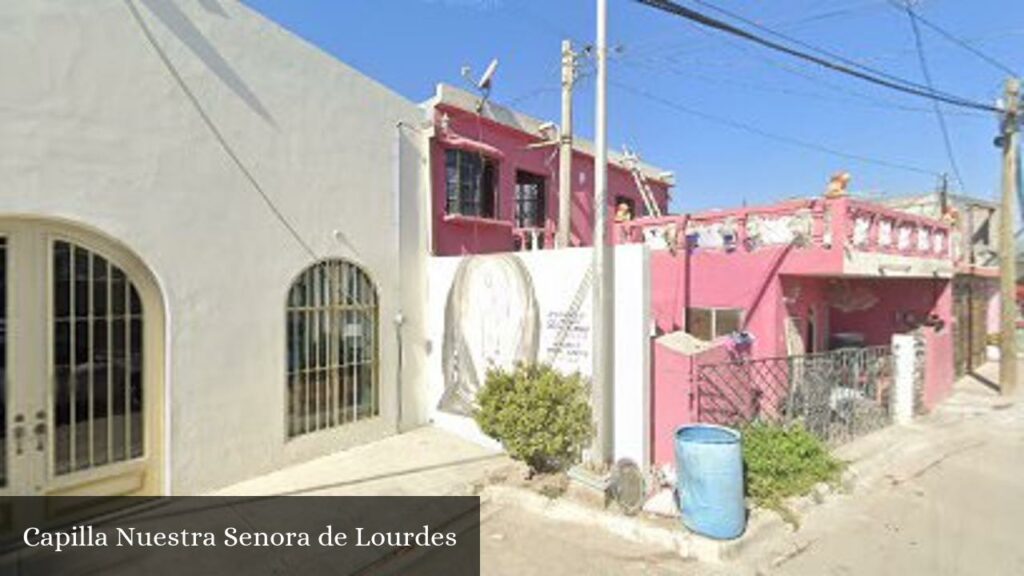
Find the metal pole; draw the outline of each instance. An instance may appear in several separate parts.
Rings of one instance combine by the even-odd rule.
[[[573,147],[573,92],[576,73],[576,55],[569,40],[563,40],[561,54],[562,62],[562,116],[559,137],[560,144],[559,163],[559,199],[558,226],[556,238],[556,247],[563,248],[570,246],[571,230],[572,159]]]
[[[1018,145],[1017,141],[1019,116],[1020,82],[1015,78],[1011,78],[1006,82],[1005,97],[1005,113],[1002,126],[1003,165],[1001,219],[999,248],[1001,255],[1000,267],[1001,275],[1001,309],[1000,390],[1003,395],[1010,395],[1015,391],[1017,380],[1016,328],[1017,311],[1016,298],[1016,256],[1014,230],[1016,221],[1014,208],[1017,200],[1016,177]]]
[[[607,94],[607,0],[597,0],[597,25],[596,54],[597,62],[595,136],[596,141],[593,212],[594,216],[593,247],[593,361],[592,388],[596,427],[595,442],[592,459],[598,462],[609,463],[613,459],[614,353],[613,344],[614,324],[614,272],[613,253],[608,242],[607,126],[606,122]]]

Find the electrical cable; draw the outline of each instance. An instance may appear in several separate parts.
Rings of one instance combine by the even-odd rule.
[[[851,14],[875,6],[885,5],[889,0],[870,0],[846,6],[840,7],[829,10],[793,18],[772,19],[771,25],[792,28],[800,26],[804,24],[821,21]],[[655,45],[651,39],[643,39],[639,42],[631,43],[631,47],[642,46],[638,54],[652,54],[656,49],[648,47],[643,47]],[[710,44],[704,43],[685,50],[689,52],[710,48]],[[676,45],[676,49],[685,47],[685,43]]]
[[[918,13],[914,11],[914,17],[916,21],[932,30],[954,44],[973,54],[993,67],[1013,77],[1021,76],[1009,66],[1001,62],[990,55],[972,46],[967,42],[941,27],[925,18]],[[913,11],[912,5],[909,1],[905,2],[901,2],[897,0],[886,0],[895,8],[901,10]]]
[[[907,112],[933,114],[933,109],[926,107],[909,105],[876,97],[835,84],[798,70],[793,70],[781,65],[783,71],[792,74],[841,94],[835,95],[817,91],[804,90],[767,83],[748,82],[731,78],[721,78],[706,74],[684,70],[674,66],[657,64],[642,60],[623,59],[623,64],[656,72],[667,71],[671,74],[716,84],[736,86],[747,89],[813,99],[821,101],[843,102],[866,107],[901,112]],[[990,115],[968,110],[955,110],[951,112],[957,116],[990,119]],[[774,65],[780,64],[770,60],[768,62]]]
[[[681,104],[646,91],[609,78],[608,83],[616,88],[659,104],[669,109],[739,130],[754,134],[760,137],[780,142],[785,144],[855,161],[931,176],[939,176],[939,172],[904,163],[857,154],[845,152],[823,145],[787,136],[776,134],[752,125],[728,118],[718,116]]]
[[[953,149],[952,142],[946,120],[940,102],[933,100],[932,102],[942,137],[946,155],[961,192],[967,192]],[[910,21],[920,66],[927,86],[932,87],[933,83],[925,52],[916,14],[909,3],[904,7]]]
[[[949,94],[930,90],[926,87],[864,66],[769,30],[755,23],[751,25],[792,42],[809,48],[817,52],[825,54],[842,63],[808,53],[762,37],[694,10],[687,8],[669,0],[634,0],[637,2],[694,22],[703,26],[719,30],[765,47],[877,85],[908,94],[941,101],[951,105],[991,112],[1002,112],[997,107]],[[712,6],[700,0],[694,1],[705,6]]]
[[[720,38],[726,45],[749,56],[786,73],[804,80],[818,87],[823,87],[835,92],[845,94],[854,98],[843,98],[851,101],[855,98],[862,100],[877,108],[887,108],[900,111],[934,113],[933,109],[905,104],[900,102],[880,97],[850,88],[842,84],[829,81],[819,75],[774,59],[753,49],[728,38]],[[988,114],[973,110],[954,109],[947,111],[947,114],[989,119],[992,117]],[[690,71],[684,72],[668,64],[664,64],[669,71],[680,75],[691,76]],[[771,89],[784,92],[785,88],[770,87],[766,84],[760,84],[758,89],[765,90]],[[696,29],[709,36],[714,35],[712,31],[701,28]],[[827,94],[819,94],[819,98],[828,98]],[[623,60],[628,63],[632,59],[627,58]],[[652,64],[660,64],[657,60]]]

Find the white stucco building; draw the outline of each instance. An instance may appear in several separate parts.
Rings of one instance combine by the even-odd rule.
[[[195,494],[393,432],[400,426],[422,422],[423,306],[426,226],[419,201],[427,196],[420,108],[231,0],[42,0],[0,3],[0,340],[4,388],[0,494]]]

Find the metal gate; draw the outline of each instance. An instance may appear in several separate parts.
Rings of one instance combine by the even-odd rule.
[[[694,399],[698,421],[733,426],[740,426],[756,421],[779,423],[800,422],[811,432],[829,442],[840,443],[890,423],[889,399],[892,383],[892,354],[889,346],[847,349],[815,354],[698,365],[695,369]]]

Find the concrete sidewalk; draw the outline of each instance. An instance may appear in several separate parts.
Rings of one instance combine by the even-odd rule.
[[[511,461],[505,455],[495,453],[434,427],[425,427],[294,466],[219,490],[215,495],[388,495],[467,495],[475,492],[474,486],[489,474],[510,467]],[[660,547],[636,542],[601,530],[571,522],[560,522],[508,502],[485,496],[481,500],[481,523],[478,528],[481,545],[482,574],[504,575],[541,575],[562,573],[660,575],[679,574],[720,576],[693,562],[688,562]]]
[[[1001,398],[992,385],[997,380],[998,366],[992,363],[957,383],[954,394],[932,413],[907,426],[894,426],[842,447],[837,453],[850,462],[856,477],[853,495],[835,496],[804,514],[799,532],[777,531],[749,541],[738,553],[739,565],[764,573],[803,575],[838,574],[892,574],[902,576],[942,574],[1024,574],[1024,549],[1020,548],[1018,520],[1024,513],[1024,407],[1020,397],[1012,399]]]
[[[218,490],[213,495],[375,495],[386,496],[461,495],[470,493],[472,484],[492,470],[511,463],[506,456],[481,447],[435,427],[427,426],[290,467]]]

